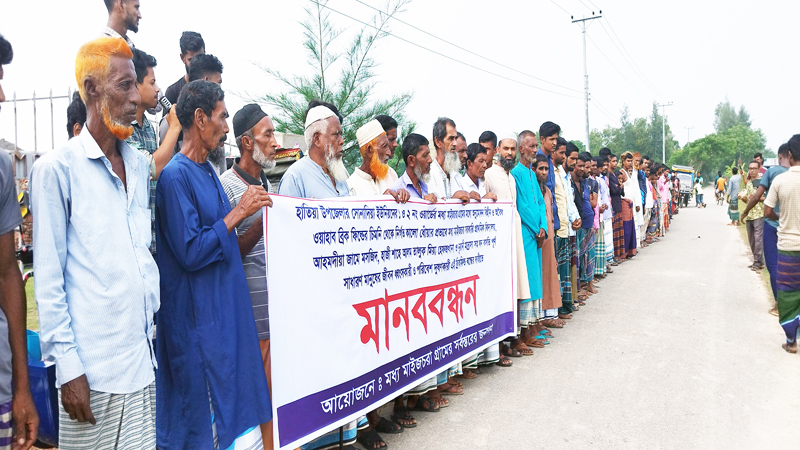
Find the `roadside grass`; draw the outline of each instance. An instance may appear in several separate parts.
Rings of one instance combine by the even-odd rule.
[[[25,291],[27,302],[27,329],[38,332],[39,328],[38,310],[34,296],[34,281],[32,277],[25,285]]]

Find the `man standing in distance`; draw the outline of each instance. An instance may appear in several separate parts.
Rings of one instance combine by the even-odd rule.
[[[106,28],[102,31],[104,36],[124,39],[132,50],[135,46],[127,34],[129,30],[137,34],[139,21],[142,17],[139,10],[140,6],[139,0],[103,0],[108,10],[108,20]]]
[[[764,218],[764,206],[763,202],[765,198],[763,194],[759,197],[755,197],[757,189],[754,185],[754,181],[758,178],[760,166],[757,160],[749,162],[748,181],[745,188],[739,192],[738,196],[740,200],[749,203],[755,196],[754,205],[743,219],[746,225],[746,229],[751,250],[753,257],[753,264],[748,267],[755,271],[760,271],[764,266],[763,236]]]
[[[148,209],[150,166],[143,155],[123,141],[130,136],[140,98],[130,47],[120,38],[100,38],[83,45],[78,52],[75,65],[76,80],[87,111],[86,126],[80,135],[61,148],[45,154],[34,165],[31,180],[31,201],[37,250],[34,266],[36,275],[35,294],[39,312],[40,338],[45,359],[55,362],[60,397],[59,420],[59,448],[66,449],[107,448],[109,442],[117,442],[117,449],[154,448],[156,444],[154,370],[157,366],[153,351],[153,314],[160,309],[159,272],[149,250],[151,238],[150,213]]]
[[[179,42],[181,54],[180,58],[186,69],[186,74],[166,89],[165,95],[172,104],[176,103],[181,90],[189,81],[189,70],[192,59],[197,55],[205,53],[205,45],[202,36],[198,33],[191,31],[184,31],[181,36]]]
[[[464,136],[461,132],[458,132],[456,142],[456,152],[459,158],[461,164],[461,168],[458,173],[465,173],[466,168],[467,154],[467,144],[466,140]]]
[[[549,167],[548,176],[546,185],[551,191],[555,193],[555,185],[556,173],[553,161],[553,156],[561,130],[559,126],[553,122],[547,121],[540,126],[539,135],[541,143],[541,147],[537,153],[547,156]],[[559,215],[557,209],[558,207],[557,202],[553,202],[552,209],[555,230],[559,230],[561,226]],[[533,136],[534,142],[536,138],[532,132],[528,131]]]
[[[231,168],[222,174],[220,182],[227,196],[231,210],[235,209],[242,201],[244,195],[251,186],[261,187],[268,193],[272,188],[262,170],[275,167],[274,157],[279,146],[274,135],[275,129],[272,121],[257,104],[248,104],[238,111],[233,117],[234,133],[240,155]],[[270,341],[266,271],[266,256],[263,235],[263,219],[261,209],[243,220],[235,227],[239,249],[247,281],[264,370],[270,395],[272,394]],[[272,421],[260,425],[264,448],[273,447]]]
[[[250,185],[233,210],[215,171],[207,160],[209,154],[225,140],[228,129],[224,94],[218,84],[199,80],[186,85],[179,96],[176,113],[184,131],[185,145],[162,171],[157,188],[156,206],[159,271],[163,280],[160,286],[163,300],[157,326],[158,385],[157,443],[159,449],[213,448],[216,441],[221,449],[234,445],[262,446],[260,426],[271,421],[270,396],[258,342],[250,296],[235,227],[264,207],[272,205],[272,200],[262,186]]]
[[[26,334],[26,298],[21,274],[15,256],[16,245],[14,231],[22,222],[10,156],[3,154],[0,158],[0,293],[0,375],[0,448],[27,450],[33,445],[37,438],[39,419],[31,394],[28,376]],[[13,51],[10,43],[0,35],[0,81],[3,77],[3,65],[9,65],[13,58]],[[6,100],[0,85],[0,103]]]

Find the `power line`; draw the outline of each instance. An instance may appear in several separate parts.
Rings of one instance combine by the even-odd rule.
[[[404,38],[398,36],[384,30],[380,30],[374,25],[360,20],[332,8],[315,0],[309,1],[316,3],[324,8],[350,19],[363,25],[374,29],[407,43],[442,57],[480,71],[524,86],[562,96],[572,98],[581,98],[583,97],[558,92],[533,85],[498,74],[474,65],[470,64],[447,55],[428,48]]]
[[[581,91],[557,84],[541,78],[536,77],[524,72],[498,62],[453,43],[435,35],[427,31],[402,20],[392,16],[391,19],[401,23],[416,30],[463,51],[494,64],[510,70],[539,81],[567,90],[580,93]],[[361,0],[355,0],[355,1],[380,13],[384,13],[380,9],[368,4]]]
[[[620,74],[627,82],[644,96],[649,99],[651,99],[649,95],[640,90],[631,80],[627,78],[623,72],[619,69],[614,64],[600,48],[592,38],[587,34],[587,38],[588,38],[601,54]]]
[[[615,119],[608,113],[602,108],[600,107],[599,103],[597,103],[593,101],[592,104],[596,109],[607,117],[612,121],[612,125],[617,123],[617,119]]]
[[[609,27],[627,56],[629,60],[629,64],[635,69],[634,72],[638,71],[637,76],[640,76],[648,87],[650,88],[661,97],[664,95],[649,81],[644,73],[639,67],[636,63],[634,58],[630,54],[625,47],[621,40],[616,33],[613,28],[611,24],[606,17],[605,19],[609,26]],[[605,27],[601,20],[600,24],[603,29],[615,45],[614,40],[608,32]],[[617,46],[617,50],[622,54],[622,52]],[[623,59],[625,56],[623,54]]]
[[[551,2],[563,11],[568,15],[572,16],[572,14],[571,14],[554,0],[550,0]]]
[[[618,118],[613,118],[613,113],[611,113],[611,111],[596,100],[595,99],[591,99],[591,101],[594,105],[596,107],[599,109],[603,110],[607,117],[609,117],[613,122],[615,124],[619,122]]]

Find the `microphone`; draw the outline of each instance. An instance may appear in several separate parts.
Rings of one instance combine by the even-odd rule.
[[[167,97],[162,95],[158,100],[161,105],[162,106],[164,111],[164,115],[168,114],[170,109],[173,105],[172,104]]]

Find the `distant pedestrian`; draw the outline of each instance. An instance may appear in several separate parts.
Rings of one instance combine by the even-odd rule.
[[[749,243],[753,256],[753,263],[750,268],[757,271],[764,268],[763,242],[764,208],[763,195],[755,205],[743,219],[745,221]],[[757,177],[759,172],[760,166],[758,162],[754,160],[749,164],[749,169],[748,173],[749,179],[744,190],[740,191],[738,195],[740,201],[748,202],[751,196],[755,196],[757,188],[754,183],[759,179]]]
[[[738,207],[738,195],[740,187],[741,176],[738,172],[738,168],[733,166],[732,171],[733,175],[729,181],[727,192],[729,204],[728,213],[731,223],[728,225],[736,225],[738,222],[740,217]]]

